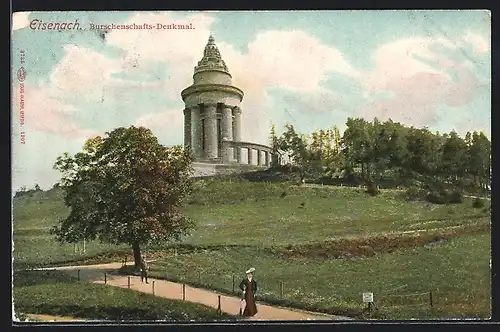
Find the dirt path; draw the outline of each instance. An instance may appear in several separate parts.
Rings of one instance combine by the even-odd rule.
[[[81,279],[90,281],[95,283],[104,284],[104,274],[106,271],[106,284],[112,286],[124,288],[128,288],[128,277],[110,274],[121,267],[121,263],[106,264],[82,266],[73,266],[50,268],[50,271],[54,269],[64,271],[76,278],[79,274]],[[339,316],[335,316],[267,305],[257,302],[258,314],[250,319],[255,320],[352,320],[352,318]],[[236,316],[239,312],[241,300],[237,297],[220,294],[213,291],[192,287],[185,285],[185,300],[202,304],[215,308],[218,308],[218,295],[220,295],[221,307],[222,311]],[[154,284],[154,295],[166,298],[182,300],[183,296],[182,288],[182,284],[159,279],[149,278],[149,284],[141,283],[140,277],[134,276],[130,276],[130,289],[146,293],[152,294]]]
[[[44,314],[27,314],[28,319],[35,322],[57,322],[55,321],[62,322],[63,322],[85,321],[84,319],[67,316],[46,315]]]

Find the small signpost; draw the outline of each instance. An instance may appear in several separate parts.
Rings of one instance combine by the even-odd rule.
[[[371,309],[372,304],[374,301],[373,293],[369,292],[366,292],[362,294],[362,297],[363,303],[367,303],[368,307],[366,308]]]

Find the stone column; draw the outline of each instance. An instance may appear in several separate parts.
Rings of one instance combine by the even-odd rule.
[[[187,148],[191,149],[191,110],[187,109],[184,109],[184,148],[187,149]]]
[[[234,119],[233,122],[233,140],[237,142],[241,142],[241,114],[242,112],[240,107],[234,107],[233,110]],[[241,148],[237,147],[234,150],[235,160],[236,158],[237,162],[241,164],[242,162]]]
[[[262,163],[261,152],[263,152],[259,149],[256,150],[257,154],[257,164],[259,167]]]
[[[204,122],[205,126],[205,157],[208,159],[216,159],[218,155],[218,146],[217,127],[216,108],[216,104],[207,104],[205,110],[205,118]]]
[[[251,148],[247,148],[248,165],[252,165],[253,161],[253,149]]]
[[[190,119],[191,123],[190,128],[191,137],[190,141],[192,154],[195,159],[198,159],[202,157],[202,153],[201,130],[201,124],[200,109],[198,105],[191,107],[191,112]]]
[[[265,166],[269,166],[269,153],[268,151],[264,151]]]
[[[221,131],[222,136],[222,140],[233,141],[233,129],[232,110],[228,105],[224,105],[222,110]],[[232,153],[232,149],[229,144],[223,144],[222,149],[222,157],[224,163],[228,163],[232,161],[233,157]]]

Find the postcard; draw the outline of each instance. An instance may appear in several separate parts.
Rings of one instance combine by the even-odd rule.
[[[12,14],[12,90],[13,320],[17,322],[77,321],[132,321],[203,322],[409,320],[490,319],[491,307],[491,13],[485,10],[322,11],[130,11],[16,12]]]

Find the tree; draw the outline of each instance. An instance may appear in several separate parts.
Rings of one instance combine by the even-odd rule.
[[[441,163],[441,174],[443,174],[443,178],[448,182],[457,185],[459,180],[463,178],[466,172],[468,156],[467,155],[468,150],[466,142],[454,131],[451,131],[446,137],[442,148]]]
[[[326,130],[322,130],[316,131],[311,134],[309,147],[308,148],[311,154],[311,158],[321,161],[322,168],[326,171],[326,175],[333,177],[338,171],[343,169],[344,164],[343,155],[341,149],[341,136],[337,127],[334,124],[332,127]]]
[[[427,128],[419,129],[410,127],[406,136],[406,143],[408,151],[408,157],[406,158],[404,166],[412,178],[420,176],[420,178],[426,181],[436,182],[438,179],[436,177],[439,172],[441,157],[442,137],[437,136],[428,130]]]
[[[300,179],[299,180],[301,184],[307,175],[315,175],[321,170],[321,160],[309,150],[308,145],[307,137],[297,132],[293,125],[288,124],[284,127],[286,129],[278,139],[279,150],[283,151],[287,153],[290,164],[296,168],[299,174]]]
[[[471,140],[469,136],[470,144],[468,151],[468,162],[467,169],[469,174],[473,176],[475,185],[482,190],[486,190],[491,182],[491,143],[487,137],[481,132],[473,132]]]
[[[273,152],[271,162],[271,167],[277,167],[279,164],[279,153],[278,148],[279,150],[278,142],[278,138],[276,134],[276,129],[275,124],[271,124],[269,139],[269,143],[271,147]]]
[[[34,189],[36,191],[40,191],[41,189],[39,185],[37,184],[35,184]]]
[[[361,177],[365,183],[372,180],[371,166],[374,160],[374,135],[373,124],[370,123],[361,118],[348,118],[346,124],[346,129],[342,138],[342,144],[344,148],[344,153],[349,164],[351,164],[350,168],[353,168],[359,165],[361,166]]]
[[[57,159],[54,168],[62,172],[60,184],[65,194],[65,203],[71,211],[68,217],[59,221],[52,231],[59,241],[73,243],[85,239],[117,244],[127,244],[132,247],[136,269],[141,262],[141,245],[179,239],[193,228],[193,222],[180,213],[180,203],[190,190],[191,158],[188,151],[178,147],[167,148],[161,145],[149,129],[132,126],[128,128],[118,128],[109,133],[104,138],[98,137],[87,140],[82,151],[70,157],[67,153]]]

